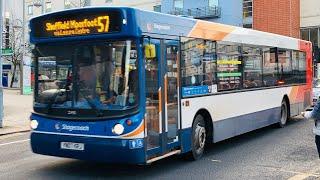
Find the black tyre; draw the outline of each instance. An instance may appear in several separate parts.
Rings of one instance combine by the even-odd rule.
[[[207,134],[205,126],[205,121],[203,116],[201,115],[197,115],[193,123],[192,128],[192,132],[191,143],[192,151],[190,155],[191,155],[191,159],[196,160],[200,159],[202,156],[203,155],[206,142],[207,137],[206,139]]]
[[[284,125],[286,125],[289,118],[288,107],[288,106],[285,100],[283,100],[281,104],[281,113],[280,118],[278,123],[278,127],[282,128],[286,126]]]

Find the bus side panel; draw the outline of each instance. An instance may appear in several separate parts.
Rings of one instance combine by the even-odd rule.
[[[192,130],[191,128],[188,128],[180,130],[181,144],[181,152],[184,153],[191,151],[191,140]]]
[[[292,87],[291,93],[289,94],[288,95],[290,103],[290,117],[298,115],[307,108],[311,105],[311,89],[307,86],[309,85],[306,85],[302,86],[296,86]]]
[[[281,109],[280,107],[276,107],[278,108],[274,108],[257,112],[239,116],[238,117],[230,118],[223,120],[218,121],[214,123],[214,142],[218,142],[235,136],[243,134],[247,132],[267,126],[278,122],[278,118],[280,117]]]
[[[192,123],[195,116],[199,109],[204,109],[208,110],[213,121],[213,141],[216,142],[238,135],[275,123],[279,121],[280,117],[280,108],[282,100],[285,94],[289,96],[293,88],[291,87],[284,87],[282,88],[264,89],[252,91],[224,94],[209,96],[197,97],[185,99],[182,99],[182,129],[187,129],[192,127]]]

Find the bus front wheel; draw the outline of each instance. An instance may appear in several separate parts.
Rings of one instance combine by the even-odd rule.
[[[206,141],[207,131],[206,133],[205,122],[204,118],[202,115],[198,114],[195,119],[192,126],[192,135],[191,139],[192,151],[191,157],[193,160],[197,160],[201,158],[204,152],[205,145]]]

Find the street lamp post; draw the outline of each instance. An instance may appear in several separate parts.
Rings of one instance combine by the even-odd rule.
[[[2,44],[3,37],[2,39],[3,25],[3,2],[4,1],[0,0],[0,33],[1,31],[0,36],[0,48],[1,46],[0,55],[0,76],[1,74],[0,83],[0,128],[4,127],[3,126],[3,94],[2,77],[2,46],[3,42]]]
[[[25,0],[23,0],[23,13],[22,28],[22,37],[23,47],[22,58],[20,62],[20,94],[23,95],[23,69],[25,54],[25,44],[26,46],[25,37]]]

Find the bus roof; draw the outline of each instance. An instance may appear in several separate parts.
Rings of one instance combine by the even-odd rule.
[[[180,36],[194,38],[199,38],[217,41],[223,41],[235,43],[249,44],[253,45],[275,47],[300,50],[302,46],[311,46],[310,42],[290,37],[249,29],[217,23],[172,15],[138,9],[127,7],[100,7],[88,7],[77,9],[73,9],[60,11],[42,15],[34,18],[30,20],[31,22],[35,19],[40,19],[44,17],[51,17],[52,15],[65,14],[82,11],[87,12],[87,11],[104,10],[106,11],[111,10],[119,10],[126,13],[124,17],[128,22],[128,28],[126,33],[133,35],[141,34],[155,34],[175,36]]]
[[[299,50],[302,43],[309,46],[311,43],[307,41],[302,40],[286,36],[250,29],[228,25],[212,22],[183,17],[155,12],[150,11],[138,10],[136,14],[138,19],[139,25],[143,33],[151,33],[171,35],[177,35],[187,37],[208,39],[209,40],[248,44],[263,46],[277,47],[282,48],[294,49]]]

